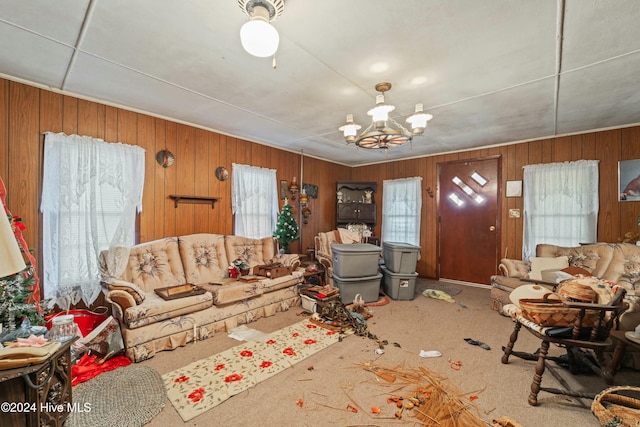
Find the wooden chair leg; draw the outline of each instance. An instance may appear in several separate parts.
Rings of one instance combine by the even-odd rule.
[[[549,342],[543,340],[541,344],[537,363],[535,369],[535,373],[531,387],[531,393],[529,394],[528,403],[532,406],[537,406],[537,396],[541,388],[542,377],[545,371],[545,367],[546,359],[548,353],[549,347]]]
[[[517,320],[515,323],[514,329],[511,334],[509,342],[504,349],[504,353],[501,359],[502,364],[507,364],[509,357],[513,350],[514,345],[517,340],[519,332],[522,326]]]

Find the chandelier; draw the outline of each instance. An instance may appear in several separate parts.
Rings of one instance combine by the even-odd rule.
[[[372,117],[372,122],[358,136],[357,132],[363,127],[353,122],[353,114],[347,114],[345,123],[338,129],[343,132],[346,143],[354,143],[359,147],[370,149],[381,149],[386,150],[391,147],[401,145],[412,141],[413,136],[423,134],[428,122],[434,116],[423,112],[423,104],[416,104],[415,112],[405,120],[412,127],[410,131],[390,117],[389,113],[394,110],[395,106],[384,103],[384,93],[392,88],[391,82],[376,83],[375,90],[381,93],[376,96],[376,106],[366,113]]]
[[[243,25],[240,32],[241,43],[244,49],[250,54],[259,57],[266,57],[273,56],[277,51],[279,44],[279,36],[278,32],[270,23],[282,14],[284,9],[284,0],[238,0],[239,7],[249,16],[250,20]]]

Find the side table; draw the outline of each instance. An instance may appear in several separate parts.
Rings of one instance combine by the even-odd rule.
[[[0,426],[26,426],[30,427],[51,426],[62,426],[72,408],[72,398],[71,357],[70,346],[77,338],[63,342],[58,350],[44,362],[23,367],[0,371],[0,404],[5,405],[7,410],[0,411]]]
[[[640,343],[635,342],[627,339],[625,335],[625,331],[616,330],[610,332],[610,336],[615,340],[616,344],[613,355],[610,369],[612,377],[616,374],[620,364],[626,351],[627,345],[635,348],[640,349]]]
[[[325,277],[325,271],[322,265],[317,264],[318,269],[314,271],[307,271],[306,268],[303,274],[304,279],[303,284],[306,286],[324,286],[325,282],[324,275]]]

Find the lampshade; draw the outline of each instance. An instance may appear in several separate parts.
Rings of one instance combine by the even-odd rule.
[[[2,209],[0,215],[0,277],[4,277],[9,276],[24,270],[26,266],[16,239],[4,209],[4,205],[1,202]]]
[[[251,4],[250,20],[241,27],[240,34],[241,42],[244,49],[253,56],[262,57],[266,57],[273,56],[277,51],[279,44],[279,35],[276,29],[270,23],[271,16],[270,11],[266,8],[267,4],[256,3]]]
[[[423,104],[419,103],[420,104],[416,104],[414,114],[407,118],[406,122],[410,124],[412,128],[413,135],[422,135],[427,125],[427,122],[433,118],[432,114],[423,113]]]

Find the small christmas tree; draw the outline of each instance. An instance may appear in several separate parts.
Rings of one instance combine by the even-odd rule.
[[[285,203],[276,225],[276,229],[273,236],[278,240],[282,247],[282,251],[285,253],[290,253],[289,244],[299,238],[299,228],[293,216],[293,212],[292,208],[288,203],[287,199],[285,199]]]

